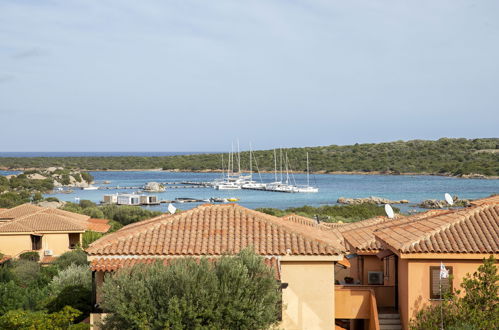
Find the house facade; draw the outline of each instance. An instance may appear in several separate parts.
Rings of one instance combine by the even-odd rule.
[[[216,258],[226,253],[237,253],[247,247],[251,247],[262,256],[268,265],[274,268],[280,282],[285,284],[282,291],[283,310],[280,329],[334,329],[335,290],[334,286],[335,264],[343,258],[343,246],[337,242],[335,234],[331,230],[304,225],[289,219],[282,219],[255,211],[237,205],[227,204],[225,205],[205,205],[174,215],[162,215],[158,217],[129,225],[96,241],[86,250],[91,264],[95,286],[95,302],[99,304],[101,297],[100,289],[106,274],[137,263],[146,263],[162,260],[165,264],[172,258],[188,256],[198,258],[204,257]]]
[[[42,261],[46,258],[49,259],[56,257],[81,245],[82,241],[82,234],[87,230],[91,230],[101,232],[105,232],[111,227],[107,224],[107,220],[99,219],[92,219],[88,216],[78,214],[57,209],[40,207],[32,204],[24,204],[13,208],[0,211],[0,252],[5,255],[14,258],[25,252],[29,252],[33,251],[38,252]]]

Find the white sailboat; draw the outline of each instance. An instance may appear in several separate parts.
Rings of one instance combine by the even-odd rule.
[[[310,187],[309,173],[310,175],[309,164],[309,156],[307,151],[307,185],[305,186],[297,186],[296,188],[296,192],[303,193],[317,193],[319,190],[319,188],[311,186]]]

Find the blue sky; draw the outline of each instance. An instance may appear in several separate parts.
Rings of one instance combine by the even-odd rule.
[[[187,0],[171,1],[90,0],[84,1],[0,1],[0,151],[205,151],[228,150],[232,141],[238,137],[244,147],[250,140],[257,149],[281,146],[307,146],[447,137],[497,137],[499,122],[499,1],[446,0],[430,1],[194,1]]]

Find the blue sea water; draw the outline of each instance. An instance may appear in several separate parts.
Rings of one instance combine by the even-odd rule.
[[[324,175],[311,175],[311,184],[319,187],[320,192],[307,194],[303,193],[291,194],[249,190],[221,191],[210,188],[194,188],[168,189],[162,193],[153,193],[163,200],[173,200],[179,197],[185,197],[199,199],[207,199],[211,197],[234,197],[240,199],[239,204],[250,208],[269,207],[280,208],[297,207],[305,205],[317,206],[335,204],[339,197],[347,197],[351,198],[377,196],[395,200],[408,199],[411,203],[407,205],[401,205],[403,211],[408,211],[421,201],[427,199],[443,199],[443,195],[447,192],[453,195],[457,195],[461,198],[471,199],[482,198],[499,192],[499,180],[466,179],[436,176],[376,175]],[[96,171],[90,173],[94,176],[97,186],[125,187],[136,186],[142,186],[148,182],[210,181],[222,177],[220,173],[167,172],[164,171]],[[54,194],[45,196],[53,196],[66,201],[74,201],[75,197],[100,202],[105,194],[120,193],[130,193],[137,190],[116,189],[87,191],[75,189],[72,194]],[[199,203],[177,203],[176,207],[180,209],[188,209],[199,205]],[[296,184],[306,184],[306,174],[295,174]],[[274,180],[274,175],[270,173],[261,174],[263,182],[269,182]],[[166,211],[167,203],[160,206],[154,206],[149,208]],[[102,184],[105,180],[112,182],[108,185]],[[256,174],[255,179],[260,180]]]

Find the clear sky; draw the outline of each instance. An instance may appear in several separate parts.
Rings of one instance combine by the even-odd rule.
[[[230,149],[230,142],[238,138],[244,147],[250,140],[258,150],[278,146],[307,146],[447,137],[497,137],[499,132],[499,0],[361,1],[291,1],[147,0],[26,1],[0,0],[0,151],[214,151]]]

